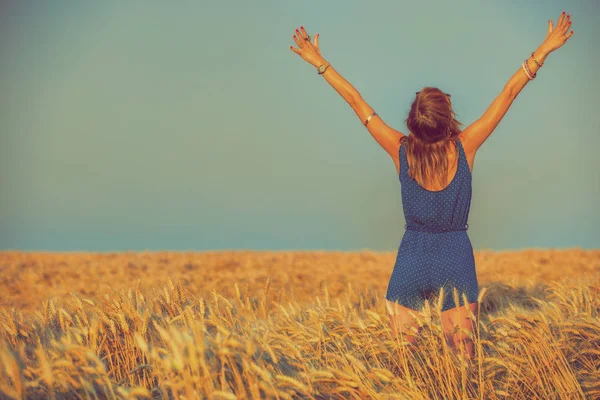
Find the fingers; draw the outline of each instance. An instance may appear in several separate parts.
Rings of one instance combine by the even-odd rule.
[[[549,22],[548,32],[547,36],[551,35],[554,37],[558,36],[559,37],[564,38],[571,26],[570,14],[566,14],[564,11],[559,17],[555,29],[551,20]],[[572,34],[572,31],[568,36],[569,38]]]
[[[563,11],[559,17],[558,21],[557,22],[557,29],[560,29],[562,26],[562,24],[566,16],[566,13]]]
[[[574,31],[572,31],[566,35],[565,36],[566,39],[564,40],[567,40],[573,35]]]
[[[564,17],[561,22],[560,29],[561,33],[565,33],[569,26],[569,15],[568,15]]]
[[[306,31],[302,25],[299,32],[302,38],[303,39],[309,38],[308,37],[308,35]]]
[[[298,49],[293,47],[294,46],[290,46],[291,50],[300,55],[301,54],[301,50],[306,44],[308,36],[307,32],[305,31],[304,27],[300,27],[300,30],[298,29],[295,30],[296,34],[292,36],[295,42],[298,47]]]
[[[296,29],[296,36],[294,36],[294,39],[298,45],[299,48],[303,48],[306,44],[307,42],[310,43],[307,39],[308,39],[308,35],[302,26],[300,29]]]
[[[559,24],[557,24],[557,29],[563,34],[568,30],[571,24],[570,15],[563,12],[559,20]]]
[[[571,28],[571,24],[572,22],[570,18],[570,15],[567,15],[568,22],[566,23],[565,32],[565,41],[569,39],[573,34],[574,33],[572,30],[569,32],[567,31]]]
[[[303,46],[305,41],[303,41],[305,40],[300,38],[295,35],[294,34],[293,38],[295,42],[299,48],[303,48],[301,47]]]
[[[308,43],[310,43],[309,37],[307,33],[304,29],[305,28],[301,27],[300,30],[296,29],[296,32],[299,36],[303,43],[303,45],[306,45]]]
[[[300,49],[303,49],[307,43],[312,44],[309,39],[309,35],[303,26],[301,26],[300,29],[296,29],[296,35],[292,36],[299,49],[291,48],[295,53],[300,54]],[[314,45],[318,53],[320,54],[318,46],[318,34],[316,34],[314,38]]]

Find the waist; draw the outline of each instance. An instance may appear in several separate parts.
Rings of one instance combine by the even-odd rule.
[[[438,233],[458,231],[464,231],[468,230],[468,223],[464,225],[455,227],[436,227],[422,226],[407,223],[405,226],[405,230],[421,231],[423,232]]]

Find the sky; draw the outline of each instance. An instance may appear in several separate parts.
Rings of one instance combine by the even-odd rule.
[[[564,47],[549,55],[534,81],[528,83],[492,135],[478,151],[473,168],[473,192],[468,233],[474,249],[515,250],[526,248],[600,248],[600,147],[599,8],[596,1],[371,1],[223,1],[104,1],[2,2],[0,17],[0,250],[46,251],[287,250],[396,251],[405,232],[400,185],[392,158],[378,145],[348,105],[315,69],[289,49],[295,29],[303,25],[312,36],[317,32],[322,55],[392,127],[408,134],[404,121],[416,91],[433,85],[452,95],[453,106],[464,128],[481,116],[519,66],[545,39],[549,19],[556,21],[563,9],[572,14],[574,34]]]

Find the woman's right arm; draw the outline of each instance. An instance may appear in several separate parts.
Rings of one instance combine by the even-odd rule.
[[[502,92],[494,100],[482,116],[465,129],[460,135],[466,151],[473,155],[491,134],[502,119],[512,104],[514,100],[529,80],[523,68],[519,67],[503,88]],[[572,35],[573,31],[567,34],[568,29],[571,26],[570,17],[563,12],[559,18],[555,29],[552,28],[552,22],[549,21],[548,33],[544,41],[533,54],[533,58],[529,57],[527,63],[531,74],[535,75],[540,67],[532,58],[542,65],[548,54],[562,46]]]

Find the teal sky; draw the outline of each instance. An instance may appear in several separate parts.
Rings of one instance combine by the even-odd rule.
[[[397,250],[405,227],[399,183],[392,159],[372,138],[347,104],[312,67],[289,49],[295,29],[302,24],[310,34],[320,33],[321,53],[361,94],[389,125],[408,134],[404,121],[415,92],[426,86],[436,86],[451,94],[455,110],[466,127],[484,112],[525,58],[540,45],[546,34],[548,18],[555,21],[565,6],[572,16],[575,35],[564,47],[549,55],[537,78],[526,86],[498,127],[475,158],[469,235],[475,249],[600,248],[600,79],[598,75],[600,30],[598,2],[592,0],[573,2],[545,1],[337,1],[184,1],[4,2],[0,14],[0,249],[72,251],[269,249],[274,250]]]

